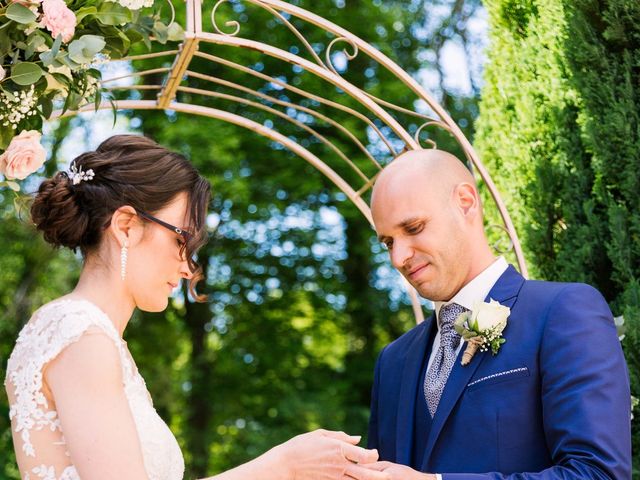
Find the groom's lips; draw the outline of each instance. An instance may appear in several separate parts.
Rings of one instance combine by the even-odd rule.
[[[427,263],[422,265],[421,265],[412,269],[408,274],[408,277],[412,280],[414,280],[423,270],[431,264]]]

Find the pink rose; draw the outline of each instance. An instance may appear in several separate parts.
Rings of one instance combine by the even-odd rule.
[[[63,42],[67,43],[72,39],[75,32],[76,18],[75,14],[68,8],[63,0],[42,0],[42,6],[43,12],[42,25],[50,31],[54,39],[61,33]]]
[[[8,179],[23,179],[40,168],[46,159],[46,152],[40,143],[41,134],[37,131],[33,130],[28,131],[23,130],[19,135],[13,138],[7,149],[0,157],[0,172]]]

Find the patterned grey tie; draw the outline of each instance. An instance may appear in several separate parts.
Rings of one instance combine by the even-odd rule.
[[[461,336],[454,329],[454,322],[460,314],[468,310],[460,305],[454,303],[442,306],[439,312],[440,332],[440,344],[433,361],[425,376],[424,383],[424,392],[431,417],[434,417],[436,411],[449,375],[454,365],[456,357],[456,350],[459,344]]]

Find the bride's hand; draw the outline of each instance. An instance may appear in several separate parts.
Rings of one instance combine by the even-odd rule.
[[[355,445],[360,441],[360,436],[351,436],[341,432],[321,430],[311,432],[299,435],[277,447],[282,455],[285,466],[289,473],[288,478],[292,480],[334,480],[348,478],[344,475],[349,466],[355,463],[368,463],[375,462],[378,458],[377,450],[368,450]]]

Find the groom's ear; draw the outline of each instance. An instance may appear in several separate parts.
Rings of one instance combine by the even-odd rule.
[[[477,190],[474,185],[464,182],[466,183],[461,183],[456,186],[454,192],[454,199],[458,208],[459,208],[465,218],[472,221],[480,212],[480,199]]]

